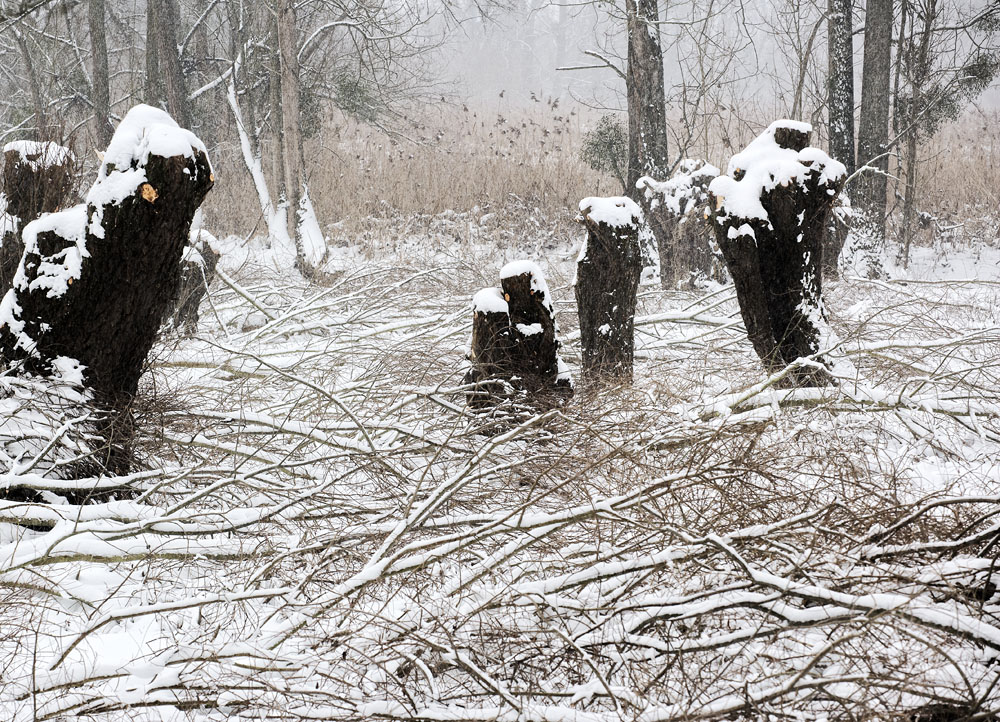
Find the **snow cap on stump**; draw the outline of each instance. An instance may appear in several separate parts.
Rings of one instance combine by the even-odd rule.
[[[820,171],[820,183],[837,182],[846,176],[845,166],[817,148],[807,146],[813,127],[805,122],[783,119],[774,122],[742,151],[731,158],[725,175],[720,176],[711,182],[709,189],[716,199],[718,215],[766,221],[769,216],[761,203],[761,196],[777,187],[792,184],[803,184],[807,175],[815,171]],[[748,236],[753,234],[748,225],[744,227]]]
[[[599,224],[603,223],[612,228],[638,225],[643,219],[642,209],[631,199],[623,196],[621,197],[588,197],[580,201],[578,221]]]
[[[132,196],[138,188],[146,202],[156,203],[159,191],[148,183],[145,169],[151,155],[163,158],[180,157],[194,159],[200,152],[207,158],[207,150],[203,142],[191,132],[182,128],[164,110],[141,104],[132,108],[123,119],[116,130],[104,155],[97,179],[85,199],[90,207],[89,232],[98,238],[104,238],[103,209],[105,205],[119,205],[123,200]]]
[[[550,313],[554,313],[549,290],[543,272],[538,264],[532,261],[524,260],[517,260],[509,263],[502,267],[499,276],[501,281],[523,275],[528,275],[530,279],[530,287],[532,292],[539,295],[542,303]]]
[[[13,154],[18,161],[29,166],[35,171],[50,167],[64,165],[74,162],[75,157],[70,149],[53,142],[42,142],[22,140],[7,143],[3,148],[3,155]]]
[[[667,181],[658,181],[648,176],[641,177],[636,184],[636,188],[642,191],[650,209],[655,210],[662,204],[668,212],[676,216],[685,215],[693,210],[706,196],[706,186],[721,173],[720,169],[704,160],[686,158],[681,161],[677,172]]]
[[[507,301],[503,297],[502,292],[496,288],[491,287],[482,289],[473,296],[472,305],[474,313],[509,313],[509,309]]]

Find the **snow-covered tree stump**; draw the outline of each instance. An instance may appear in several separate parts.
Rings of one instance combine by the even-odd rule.
[[[586,198],[580,202],[580,220],[586,227],[588,236],[578,258],[575,288],[579,316],[583,357],[582,373],[585,379],[603,378],[630,382],[632,378],[634,345],[634,320],[642,263],[639,235],[643,217],[640,207],[628,197]]]
[[[687,280],[690,275],[700,273],[707,277],[715,276],[716,257],[712,247],[714,242],[711,226],[707,219],[709,205],[708,184],[721,173],[718,168],[701,160],[683,159],[673,177],[661,182],[646,176],[639,179],[636,187],[643,192],[642,209],[659,242],[659,253],[661,286],[666,290],[674,290],[678,282]]]
[[[769,371],[779,371],[803,357],[815,356],[820,350],[826,326],[821,293],[823,246],[828,216],[846,176],[845,167],[817,148],[809,147],[811,125],[783,119],[774,123],[742,152],[730,159],[728,174],[715,179],[710,185],[715,233],[733,279],[744,323],[751,343]],[[797,385],[827,385],[833,381],[829,373],[813,364],[800,366],[791,372],[789,380]]]
[[[3,146],[3,193],[6,199],[6,218],[0,219],[0,298],[10,288],[24,249],[21,237],[24,227],[42,214],[56,211],[66,200],[72,187],[74,156],[69,149],[52,142],[16,141]]]
[[[24,227],[25,250],[11,289],[0,304],[0,357],[14,373],[46,377],[75,364],[80,370],[82,383],[100,407],[118,411],[126,409],[137,391],[138,382],[161,321],[169,309],[178,281],[181,258],[195,212],[214,181],[205,146],[192,133],[179,127],[164,111],[140,104],[123,118],[106,152],[97,179],[82,205],[41,217]]]
[[[500,273],[501,289],[485,288],[473,297],[473,328],[470,352],[471,367],[465,377],[465,384],[474,383],[478,386],[469,393],[469,406],[478,407],[489,405],[506,397],[509,391],[523,393],[527,402],[558,403],[572,394],[572,379],[559,355],[560,341],[549,290],[540,267],[530,261],[515,261],[504,266]]]

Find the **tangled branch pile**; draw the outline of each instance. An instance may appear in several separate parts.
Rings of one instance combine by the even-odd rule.
[[[139,488],[139,497],[82,505],[67,503],[51,469],[87,454],[84,421],[63,410],[18,406],[18,380],[2,380],[6,419],[0,425],[5,487],[37,491],[45,501],[0,501],[0,715],[5,719],[162,719],[639,720],[805,718],[953,719],[991,715],[1000,705],[995,660],[1000,641],[995,565],[1000,527],[997,284],[891,284],[880,282],[831,291],[830,313],[842,344],[831,352],[851,358],[859,379],[830,388],[787,390],[773,377],[761,383],[729,289],[702,297],[642,293],[636,325],[636,386],[579,396],[563,409],[495,421],[467,410],[459,362],[468,332],[467,290],[478,285],[463,267],[363,266],[317,290],[258,266],[239,269],[232,252],[225,256],[199,336],[161,347],[146,402],[135,409],[148,472],[78,483]],[[571,366],[580,361],[571,305],[557,306]],[[556,299],[570,299],[557,271],[551,274]]]

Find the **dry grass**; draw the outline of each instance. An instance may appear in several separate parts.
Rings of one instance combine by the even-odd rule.
[[[465,107],[430,110],[423,119],[409,123],[403,135],[393,135],[342,117],[328,120],[324,130],[308,142],[307,154],[310,171],[310,188],[321,220],[347,230],[362,230],[371,218],[379,219],[434,215],[447,211],[486,213],[531,208],[552,216],[574,208],[583,196],[620,194],[621,188],[615,179],[591,170],[580,157],[582,137],[596,119],[541,102],[536,113]],[[226,142],[213,160],[221,178],[226,178],[226,191],[209,198],[206,205],[212,224],[226,232],[246,234],[260,212],[235,141]]]
[[[924,160],[920,170],[923,204],[937,213],[950,214],[959,219],[983,213],[995,213],[1000,204],[1000,111],[971,111],[961,121],[948,125],[924,146],[921,156]]]
[[[360,247],[370,256],[412,234],[433,235],[437,217],[455,215],[476,228],[453,238],[467,249],[483,223],[502,247],[568,233],[578,200],[591,195],[614,195],[622,191],[615,178],[594,171],[579,157],[584,134],[595,125],[600,114],[540,102],[529,110],[512,111],[502,106],[441,106],[405,123],[404,132],[391,134],[344,117],[328,118],[322,131],[309,140],[307,151],[311,190],[321,222],[333,243]],[[918,209],[940,218],[943,226],[963,224],[954,241],[994,243],[999,234],[996,212],[1000,202],[1000,112],[971,110],[960,120],[947,126],[922,146]],[[246,236],[262,233],[263,225],[257,200],[234,139],[230,137],[213,156],[220,182],[205,204],[208,222],[216,233]],[[706,124],[707,131],[694,136],[689,152],[724,168],[733,150],[744,147],[769,120],[758,112],[759,123],[719,116]],[[890,181],[890,197],[902,198],[897,180]],[[929,230],[918,237],[917,244],[932,242]],[[899,177],[898,169],[890,168],[894,179]],[[270,171],[265,152],[265,172]]]

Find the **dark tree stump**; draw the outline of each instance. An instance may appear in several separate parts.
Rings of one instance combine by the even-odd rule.
[[[548,288],[540,268],[532,262],[518,261],[505,265],[500,274],[502,290],[489,287],[477,293],[473,300],[473,330],[470,357],[472,366],[465,376],[465,383],[476,383],[478,387],[469,393],[469,406],[480,407],[490,405],[512,393],[537,406],[563,402],[572,392],[572,380],[559,355],[558,331]]]
[[[643,212],[658,241],[661,286],[665,290],[674,290],[679,281],[692,280],[698,273],[719,281],[719,266],[724,264],[715,247],[713,228],[708,219],[709,211],[708,185],[720,173],[719,169],[701,160],[685,159],[681,163],[678,171],[667,181],[659,182],[647,176],[639,179],[639,186],[643,191],[641,202]]]
[[[588,380],[601,379],[631,382],[633,371],[634,337],[634,320],[639,282],[642,270],[641,250],[638,239],[642,217],[640,208],[630,198],[587,198],[580,202],[580,219],[586,227],[588,234],[585,246],[578,260],[575,290],[578,307],[583,355],[583,377]]]
[[[0,235],[0,298],[10,289],[24,249],[21,237],[24,227],[42,214],[56,211],[66,200],[71,191],[74,157],[69,149],[52,142],[15,141],[4,146],[3,191],[7,200],[6,212],[9,216]]]
[[[473,297],[473,325],[470,352],[471,367],[464,378],[464,384],[474,383],[478,386],[468,394],[469,405],[476,408],[490,405],[490,399],[504,393],[506,389],[504,379],[509,379],[512,374],[513,342],[511,336],[509,307],[500,290],[495,288],[484,288]]]
[[[181,265],[179,281],[174,297],[173,313],[171,319],[173,327],[180,332],[190,334],[194,333],[198,325],[200,304],[215,276],[220,254],[213,245],[214,239],[205,231],[192,232],[190,243],[185,250]]]
[[[807,146],[812,127],[793,121],[778,121],[730,161],[729,174],[712,181],[710,188],[716,237],[730,271],[749,339],[768,371],[777,372],[802,357],[814,356],[819,350],[825,320],[821,294],[824,241],[830,210],[845,179],[845,167],[818,149]],[[801,367],[792,372],[790,381],[798,385],[827,385],[833,382],[832,376],[821,368]]]
[[[0,305],[0,356],[9,366],[10,372],[38,376],[60,375],[67,367],[76,364],[98,407],[124,413],[135,395],[146,357],[178,284],[181,257],[195,212],[215,180],[203,145],[192,133],[181,129],[165,112],[146,106],[137,106],[126,115],[111,141],[97,180],[82,205],[37,219],[24,229],[25,251],[12,288]],[[118,427],[127,435],[128,414],[112,414]],[[109,470],[122,469],[112,458]]]

